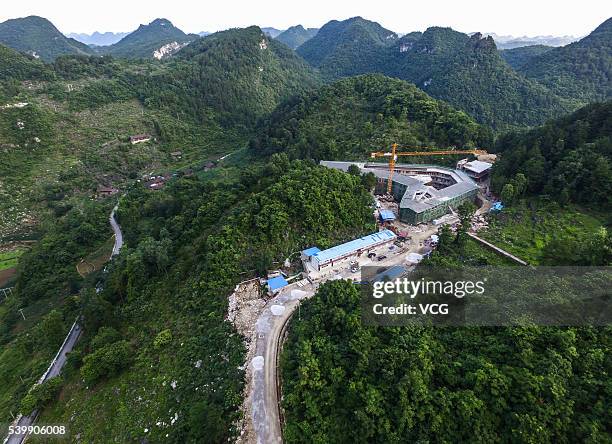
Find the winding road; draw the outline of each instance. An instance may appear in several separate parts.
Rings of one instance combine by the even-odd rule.
[[[72,326],[62,345],[45,373],[36,384],[40,384],[51,378],[59,375],[66,362],[67,356],[73,349],[80,336],[82,330],[77,318]],[[118,205],[116,205],[110,214],[109,221],[115,235],[115,240],[112,253],[111,258],[119,253],[123,245],[123,238],[121,230],[115,219],[115,215]],[[33,425],[38,416],[39,412],[37,410],[27,416],[19,415],[11,425],[18,427],[27,427]],[[3,444],[21,444],[27,439],[28,432],[19,434],[10,434],[4,439]]]
[[[123,245],[123,237],[122,232],[118,223],[116,222],[115,215],[118,208],[118,203],[112,210],[109,218],[109,222],[113,231],[115,236],[115,240],[111,256],[111,258],[116,255],[118,255]]]
[[[302,300],[310,298],[315,294],[319,284],[331,279],[347,279],[352,280],[359,276],[350,272],[346,267],[335,274],[326,276],[312,283],[306,280],[295,283],[283,288],[278,295],[268,301],[256,323],[256,338],[255,355],[250,364],[252,369],[251,392],[251,417],[257,444],[277,444],[282,443],[282,428],[279,407],[280,382],[278,375],[278,356],[281,350],[284,333],[292,316]],[[362,265],[373,265],[389,267],[405,264],[406,257],[409,253],[421,251],[422,242],[437,231],[437,226],[427,230],[414,234],[410,246],[404,250],[391,254],[384,246],[384,252],[391,257],[382,262],[369,260],[362,261]]]
[[[251,362],[252,370],[252,384],[251,391],[253,424],[258,444],[271,444],[282,443],[282,434],[279,407],[277,364],[281,341],[288,322],[302,300],[313,296],[317,288],[305,281],[300,281],[300,286],[293,284],[284,288],[279,294],[269,301],[257,321],[256,326],[257,338],[255,356]]]

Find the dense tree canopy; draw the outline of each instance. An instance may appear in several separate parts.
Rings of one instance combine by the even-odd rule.
[[[612,18],[609,18],[586,37],[569,45],[552,49],[530,59],[518,69],[520,73],[544,85],[560,96],[571,98],[586,102],[609,100],[612,96]]]
[[[288,443],[313,442],[328,443],[479,442],[514,442],[545,443],[568,442],[606,442],[612,421],[609,406],[611,361],[608,352],[611,331],[609,327],[566,328],[526,326],[508,328],[494,327],[434,327],[430,326],[378,327],[363,325],[360,289],[350,281],[330,281],[321,286],[315,297],[302,304],[300,318],[292,320],[287,343],[281,359],[283,388],[284,438]],[[487,257],[474,257],[460,234],[456,237],[447,228],[441,232],[439,249],[426,263],[433,265],[490,264]]]
[[[365,159],[372,150],[384,150],[393,143],[411,146],[467,147],[488,146],[492,139],[490,131],[474,122],[468,115],[430,97],[409,83],[379,75],[364,75],[338,81],[315,92],[290,99],[277,108],[261,125],[257,137],[251,141],[250,147],[253,152],[267,155],[278,151],[287,152],[291,157],[321,159]]]
[[[499,192],[503,191],[503,186],[520,174],[527,179],[527,191],[532,194],[548,194],[564,203],[570,201],[609,210],[612,203],[612,102],[588,105],[571,115],[526,132],[513,132],[500,137],[496,144],[496,150],[501,153],[501,158],[494,168],[493,185]]]

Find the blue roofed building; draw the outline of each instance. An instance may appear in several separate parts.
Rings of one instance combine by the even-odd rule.
[[[390,210],[382,209],[380,210],[379,211],[379,218],[381,222],[387,222],[394,221],[396,218],[395,214]]]
[[[279,290],[288,285],[288,283],[283,276],[278,276],[267,280],[267,283],[268,289],[271,294],[276,294]]]
[[[340,262],[356,258],[363,254],[367,254],[376,248],[394,242],[397,237],[391,230],[383,230],[318,252],[310,256],[306,262],[313,270],[318,271],[326,267],[336,265]]]
[[[310,257],[317,253],[321,251],[318,247],[314,246],[309,248],[302,251],[301,252],[301,259],[302,261],[306,261],[310,260]]]

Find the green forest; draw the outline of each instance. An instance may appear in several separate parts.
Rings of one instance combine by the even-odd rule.
[[[72,355],[70,369],[66,372],[62,395],[69,403],[51,402],[41,420],[47,422],[68,421],[81,431],[83,439],[106,442],[113,439],[130,440],[141,438],[144,427],[151,429],[148,439],[167,442],[190,442],[204,439],[210,442],[225,442],[232,433],[243,386],[243,373],[239,370],[244,352],[241,340],[224,319],[228,294],[236,282],[255,273],[261,273],[294,251],[314,243],[327,247],[375,229],[370,210],[371,198],[360,178],[300,161],[290,162],[285,155],[274,155],[269,163],[241,170],[230,178],[218,182],[193,176],[178,179],[162,191],[152,194],[138,185],[121,202],[118,218],[124,230],[126,246],[98,285],[105,289],[98,293],[88,284],[75,279],[74,288],[63,288],[66,277],[52,273],[63,264],[49,254],[57,250],[56,243],[75,233],[58,227],[51,230],[23,261],[24,272],[18,287],[22,305],[42,291],[71,295],[82,286],[81,291],[57,315],[68,320],[77,313],[83,314],[85,335]],[[170,429],[149,422],[171,410],[179,415],[179,421]],[[25,338],[6,332],[7,353]],[[76,262],[76,258],[66,255],[66,263]],[[29,385],[18,384],[22,393]],[[35,366],[28,375],[38,375]],[[70,213],[63,217],[70,224]],[[38,266],[45,257],[44,269]],[[196,368],[194,362],[204,362]]]
[[[527,132],[516,132],[505,134],[496,141],[495,149],[500,155],[501,159],[496,165],[492,182],[495,189],[503,195],[505,189],[511,201],[517,193],[516,179],[518,174],[526,180],[525,191],[533,195],[544,194],[561,203],[575,202],[604,212],[610,210],[612,202],[612,102],[608,101],[604,103],[589,105],[572,114]]]
[[[493,40],[476,33],[470,36],[449,28],[431,27],[422,33],[412,32],[399,39],[395,34],[376,23],[358,17],[340,22],[332,21],[327,24],[311,39],[298,48],[297,52],[320,71],[324,78],[331,79],[369,73],[379,73],[409,81],[433,97],[443,100],[471,115],[479,122],[501,130],[512,127],[541,124],[547,119],[561,115],[577,108],[580,103],[574,96],[558,95],[544,86],[519,74],[502,59]],[[602,44],[591,51],[606,52]]]
[[[528,325],[516,327],[445,327],[423,326],[391,327],[365,326],[362,321],[362,297],[360,287],[347,280],[327,282],[320,287],[316,297],[302,304],[300,318],[293,320],[281,360],[283,387],[284,437],[288,443],[315,442],[320,443],[495,442],[553,443],[562,442],[608,442],[612,416],[609,409],[611,384],[608,375],[610,367],[610,327],[559,328]],[[461,230],[454,236],[447,227],[440,232],[440,246],[423,266],[504,265],[498,257],[483,254]]]
[[[268,155],[275,152],[287,152],[291,157],[333,160],[353,159],[360,160],[367,158],[372,151],[386,150],[393,143],[399,141],[408,146],[445,147],[453,146],[459,148],[488,147],[492,142],[494,133],[488,128],[478,124],[464,112],[455,109],[444,102],[433,99],[412,85],[405,82],[380,75],[364,75],[341,80],[314,92],[295,97],[283,103],[267,118],[260,122],[258,135],[250,141],[250,150],[256,154]]]

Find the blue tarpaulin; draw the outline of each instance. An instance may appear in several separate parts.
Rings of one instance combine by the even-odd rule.
[[[288,285],[288,283],[285,279],[285,278],[281,276],[277,276],[267,281],[268,288],[273,292],[283,287]]]
[[[502,203],[498,201],[493,204],[490,210],[491,211],[501,211],[504,207]]]

